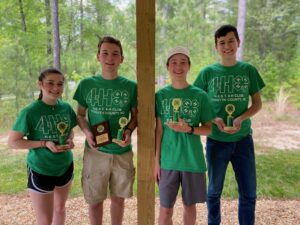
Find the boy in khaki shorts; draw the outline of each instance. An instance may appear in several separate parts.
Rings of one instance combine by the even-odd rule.
[[[111,201],[111,224],[122,224],[124,208],[124,199],[133,196],[133,186],[135,171],[133,163],[133,157],[131,141],[130,135],[137,125],[137,88],[136,83],[118,75],[118,69],[124,58],[122,48],[120,41],[107,35],[100,40],[98,46],[97,59],[101,65],[101,74],[83,79],[80,83],[74,95],[74,99],[78,102],[77,118],[79,126],[85,134],[86,138],[83,160],[82,181],[82,185],[85,199],[89,206],[89,212],[90,224],[95,225],[102,224],[103,210],[103,202],[107,197],[107,192],[109,189]],[[91,127],[104,121],[108,121],[112,138],[117,138],[120,126],[119,121],[121,117],[130,118],[129,122],[124,129],[123,140],[117,144],[113,142],[97,148]]]

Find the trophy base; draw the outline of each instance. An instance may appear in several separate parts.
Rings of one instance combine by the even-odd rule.
[[[223,130],[228,131],[236,131],[236,128],[232,126],[228,127],[230,126],[227,126],[223,128],[225,129]]]
[[[56,148],[59,150],[66,150],[70,148],[69,144],[65,144],[63,145],[56,145]]]
[[[121,146],[121,145],[125,143],[125,141],[117,139],[112,139],[112,143],[113,142]]]
[[[181,126],[184,124],[181,122],[168,121],[167,124],[172,125],[177,125]]]

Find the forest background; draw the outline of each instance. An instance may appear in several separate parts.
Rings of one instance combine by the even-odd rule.
[[[42,69],[53,65],[55,60],[53,56],[53,36],[52,29],[56,27],[59,31],[60,66],[68,81],[65,88],[64,99],[75,105],[72,96],[77,84],[83,77],[99,73],[100,66],[96,59],[97,45],[99,36],[112,35],[120,39],[123,45],[125,56],[125,60],[120,69],[120,74],[136,81],[136,35],[135,0],[58,0],[58,6],[59,24],[54,24],[51,15],[53,8],[50,0],[21,0],[15,1],[1,0],[0,5],[1,16],[0,22],[0,131],[4,131],[10,128],[16,116],[20,109],[37,97],[38,89],[36,83],[39,73]],[[250,62],[256,66],[267,85],[262,94],[264,102],[277,100],[280,92],[283,100],[288,98],[290,103],[300,108],[300,0],[244,0],[247,4],[245,15],[244,45],[243,60]],[[213,34],[216,28],[225,23],[236,25],[239,11],[238,3],[242,0],[191,0],[187,1],[171,0],[156,0],[156,83],[158,89],[169,82],[166,72],[165,65],[166,52],[173,46],[181,45],[191,49],[192,66],[189,77],[190,82],[194,81],[201,68],[218,60],[218,56],[215,51]]]
[[[227,23],[239,26],[240,17],[244,19],[243,30],[238,32],[244,33],[242,59],[256,66],[267,86],[262,90],[263,110],[252,120],[255,130],[258,191],[258,208],[257,224],[297,224],[300,220],[300,215],[295,209],[299,208],[300,160],[300,118],[300,0],[156,0],[156,49],[155,54],[156,90],[170,82],[165,67],[165,60],[168,49],[178,45],[188,47],[191,52],[192,65],[188,79],[192,84],[201,68],[218,60],[218,56],[214,47],[214,31],[221,25]],[[100,36],[111,35],[120,39],[124,49],[125,59],[120,68],[120,74],[136,81],[136,9],[134,0],[0,0],[0,7],[0,171],[0,203],[0,224],[31,224],[34,220],[26,190],[26,151],[11,150],[7,145],[7,134],[21,108],[36,99],[39,92],[36,82],[40,71],[46,67],[59,66],[66,77],[65,92],[63,98],[76,108],[76,103],[72,99],[74,90],[81,79],[100,72],[100,66],[96,59],[97,45]],[[77,206],[76,210],[69,210],[68,224],[88,224],[87,213],[80,185],[80,173],[82,166],[82,153],[84,137],[77,128],[76,149],[74,149],[75,175],[71,193],[70,207]],[[228,168],[223,196],[237,199],[237,190],[233,170]],[[128,209],[130,213],[125,213],[125,224],[135,224],[136,199],[133,199]],[[236,212],[236,202],[227,200],[225,215]],[[224,224],[238,224],[236,215],[225,217]],[[205,217],[199,216],[196,224],[206,224]],[[205,206],[201,206],[201,216],[206,214]],[[133,135],[133,145],[136,146],[136,131]],[[86,223],[77,222],[83,218]],[[55,21],[55,14],[60,19]],[[272,199],[266,202],[263,198]],[[135,181],[135,194],[137,189]]]

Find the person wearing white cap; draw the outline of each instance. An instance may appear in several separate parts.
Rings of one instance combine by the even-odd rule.
[[[188,49],[181,47],[175,47],[170,50],[167,56],[166,66],[171,79],[171,84],[163,88],[156,93],[156,132],[155,163],[154,176],[159,186],[160,198],[160,202],[159,225],[163,225],[172,224],[172,219],[173,209],[180,185],[182,190],[182,200],[184,205],[183,218],[183,224],[188,225],[196,223],[196,203],[202,203],[206,201],[206,181],[205,179],[206,167],[200,135],[208,135],[211,131],[211,121],[214,117],[212,109],[209,103],[207,94],[200,89],[188,83],[186,78],[190,69],[191,63]]]

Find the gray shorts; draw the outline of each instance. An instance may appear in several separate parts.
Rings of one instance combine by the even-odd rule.
[[[206,201],[207,194],[206,187],[206,174],[204,173],[182,172],[183,171],[167,170],[161,169],[161,175],[159,183],[160,203],[162,207],[167,208],[173,208],[176,201],[176,199],[180,185],[181,183],[182,193],[182,198],[184,205],[189,206],[198,203],[202,203]]]

